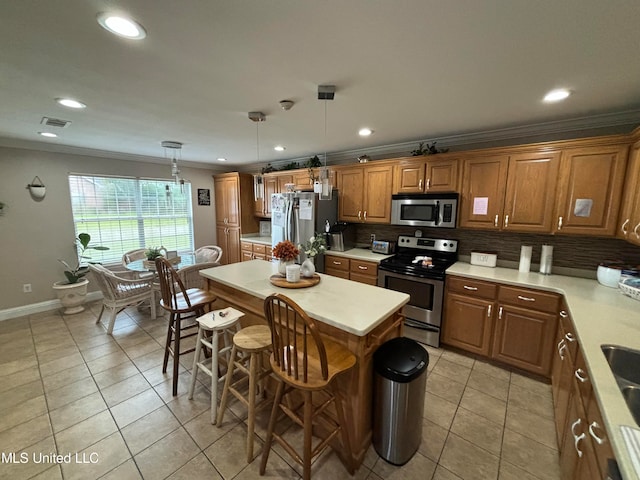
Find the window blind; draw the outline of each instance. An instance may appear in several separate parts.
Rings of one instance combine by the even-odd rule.
[[[69,179],[71,201],[76,235],[85,232],[91,234],[91,245],[102,245],[110,248],[105,251],[88,250],[87,254],[92,262],[108,263],[120,263],[123,253],[136,249],[162,246],[168,250],[176,250],[181,253],[194,251],[193,230],[193,220],[190,184],[185,182],[182,193],[180,186],[171,181],[135,178],[126,178],[70,174]]]

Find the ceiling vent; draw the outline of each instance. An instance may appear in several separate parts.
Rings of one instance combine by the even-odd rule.
[[[41,121],[41,124],[52,127],[63,128],[65,128],[71,124],[71,121],[47,117],[43,117]]]

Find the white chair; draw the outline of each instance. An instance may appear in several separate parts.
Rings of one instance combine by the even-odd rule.
[[[99,316],[96,323],[100,322],[105,309],[107,309],[110,313],[107,330],[107,334],[112,334],[116,318],[119,312],[126,307],[140,304],[144,301],[151,300],[151,314],[152,318],[156,318],[156,311],[152,287],[153,278],[125,278],[119,275],[127,275],[128,272],[114,272],[101,265],[95,264],[90,264],[89,268],[93,273],[96,281],[103,295],[103,305]]]
[[[221,247],[214,245],[206,245],[199,248],[195,250],[195,257],[196,263],[207,262],[213,262],[219,264],[223,252]]]
[[[135,261],[142,260],[146,260],[145,248],[140,248],[142,249],[137,249],[126,252],[123,254],[121,263],[126,269],[128,264]],[[155,272],[136,272],[137,277],[142,278],[155,276]]]

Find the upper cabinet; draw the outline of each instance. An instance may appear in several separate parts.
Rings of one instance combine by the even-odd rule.
[[[445,158],[431,159],[427,160],[421,157],[411,157],[406,159],[400,159],[396,167],[396,172],[394,178],[394,184],[393,193],[414,193],[447,192],[457,191],[458,175],[458,158]]]
[[[337,182],[340,196],[339,207],[339,219],[346,222],[361,223],[390,223],[391,197],[393,178],[393,164],[374,165],[367,165],[337,169]]]
[[[613,236],[616,230],[619,208],[621,199],[628,153],[628,145],[607,145],[565,149],[562,154],[556,206],[555,229],[557,233],[603,236]]]
[[[552,223],[555,192],[560,156],[558,152],[528,152],[510,155],[478,157],[464,159],[463,168],[461,212],[460,227],[466,227],[499,230],[508,230],[516,232],[550,232]]]
[[[255,215],[261,217],[271,217],[271,195],[275,193],[280,193],[286,191],[285,185],[294,183],[294,175],[290,173],[279,174],[274,173],[262,175],[262,180],[263,198],[255,200],[254,209]]]
[[[621,210],[618,229],[617,236],[640,246],[640,143],[640,139],[631,147],[625,180],[624,193],[621,206]]]
[[[215,201],[216,224],[235,227],[240,227],[240,183],[238,174],[225,174],[214,176]]]

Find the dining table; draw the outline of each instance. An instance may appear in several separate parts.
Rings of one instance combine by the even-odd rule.
[[[133,271],[142,273],[147,272],[156,272],[155,264],[149,264],[146,259],[140,259],[131,262],[126,265],[126,268]],[[193,265],[197,263],[202,263],[196,260],[196,255],[193,253],[189,253],[185,254],[180,254],[180,260],[176,263],[172,263],[173,268],[177,271],[181,268]]]

